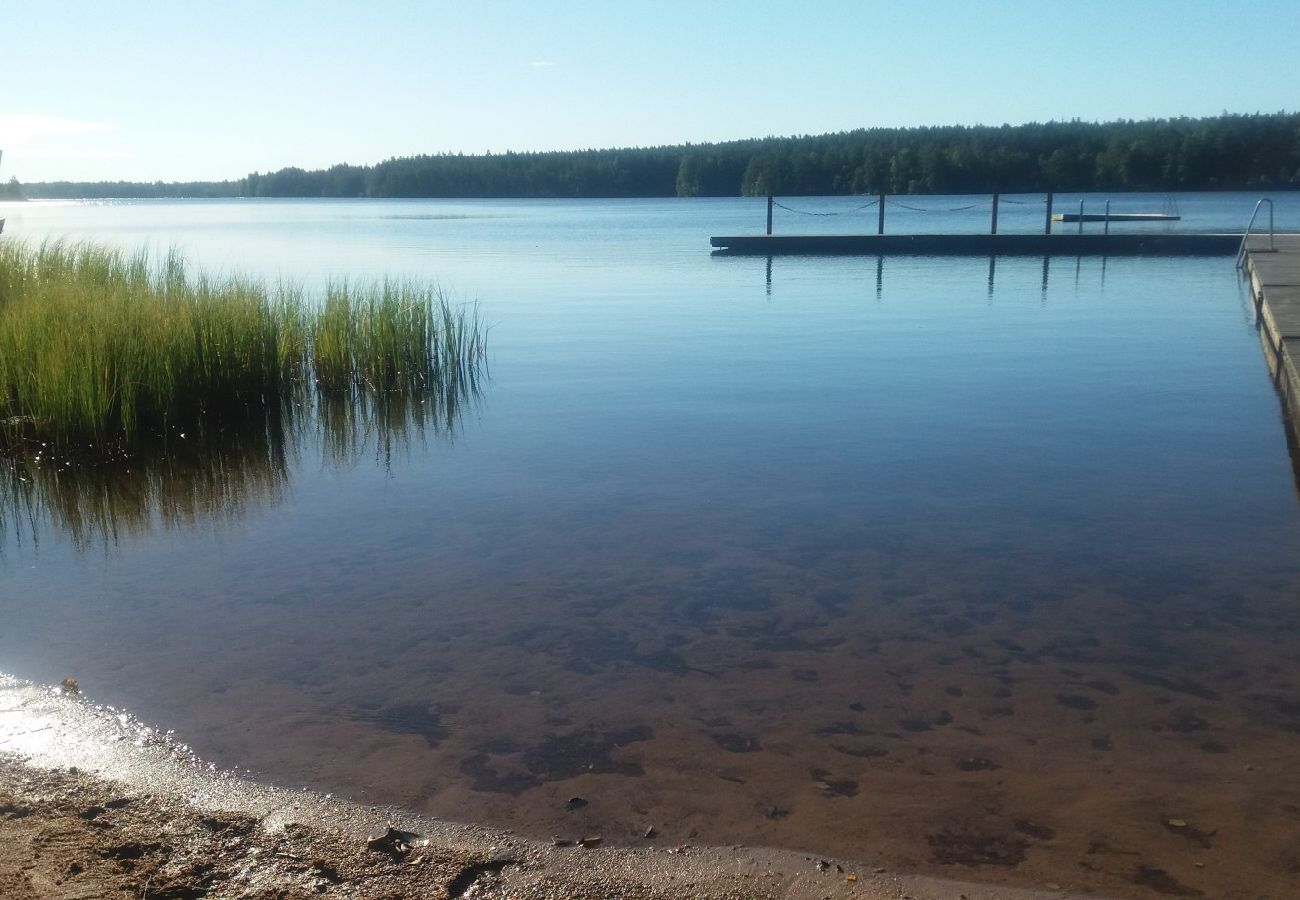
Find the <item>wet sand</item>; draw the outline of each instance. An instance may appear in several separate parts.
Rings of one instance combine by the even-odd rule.
[[[56,898],[311,897],[639,898],[859,898],[871,900],[1030,900],[1049,895],[896,874],[852,862],[771,850],[679,846],[637,850],[607,849],[594,842],[557,847],[488,829],[447,823],[391,808],[363,807],[319,794],[265,787],[205,765],[185,746],[121,713],[92,706],[78,695],[0,676],[0,895],[13,900]],[[1055,892],[1051,897],[1083,897]]]

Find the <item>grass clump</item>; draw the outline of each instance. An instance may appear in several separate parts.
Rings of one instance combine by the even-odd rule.
[[[310,339],[313,368],[318,386],[327,390],[345,390],[361,386],[381,392],[426,387],[450,380],[475,378],[485,351],[485,334],[474,308],[453,308],[436,289],[411,283],[386,281],[357,289],[344,282],[332,283],[327,289],[323,306],[311,320]]]
[[[183,259],[173,251],[155,265],[146,253],[131,254],[90,244],[45,243],[37,247],[7,240],[0,243],[0,448],[13,452],[42,447],[55,455],[114,456],[178,438],[200,441],[239,426],[276,424],[312,399],[312,390],[356,397],[434,391],[440,396],[474,386],[485,358],[485,332],[474,310],[454,307],[436,290],[389,282],[359,289],[332,284],[322,305],[312,306],[297,287],[280,285],[273,292],[258,282],[234,276],[218,280],[188,272]]]

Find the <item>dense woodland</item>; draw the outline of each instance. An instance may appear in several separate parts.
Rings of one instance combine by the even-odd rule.
[[[395,158],[370,166],[338,165],[314,172],[293,168],[251,174],[237,181],[189,183],[46,183],[21,187],[32,198],[105,197],[616,197],[958,193],[1042,191],[1217,190],[1261,187],[1300,188],[1300,112],[1099,123],[1055,122],[1020,125],[875,128],[812,136],[774,137],[709,144],[620,149],[467,155],[448,154]]]

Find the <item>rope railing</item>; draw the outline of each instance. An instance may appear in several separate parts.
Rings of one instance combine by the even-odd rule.
[[[845,211],[812,211],[797,209],[789,206],[779,201],[773,201],[773,205],[786,211],[802,215],[820,217],[833,217],[850,214],[864,210],[873,207],[879,203],[879,199],[874,199],[869,202]]]
[[[877,198],[848,210],[838,211],[814,211],[796,208],[774,199],[774,206],[781,209],[795,214],[818,217],[833,217],[855,213],[874,207],[881,201]],[[936,208],[914,206],[895,199],[886,199],[887,205],[918,212],[927,212],[948,213],[964,211],[989,206],[993,200],[988,199],[961,206]],[[1000,198],[999,202],[1003,204],[1031,206],[1035,205],[1040,206],[1046,203],[1046,199],[1028,200],[1017,200]]]
[[[990,234],[998,234],[998,206],[1003,203],[1021,206],[1046,206],[1044,221],[1044,233],[1052,234],[1052,222],[1053,192],[1049,191],[1043,199],[1004,199],[995,191],[988,198],[953,207],[929,207],[913,205],[880,193],[873,199],[848,210],[817,210],[801,209],[778,201],[770,194],[767,199],[767,235],[773,234],[773,214],[775,207],[796,215],[820,218],[829,218],[854,214],[873,207],[878,207],[877,233],[883,235],[885,231],[885,208],[889,206],[923,214],[928,213],[950,214],[991,207],[990,224]]]
[[[928,212],[947,213],[965,211],[988,205],[992,200],[981,201],[967,205],[949,208],[929,208],[912,206],[897,200],[886,200],[889,205],[912,211],[921,212]]]

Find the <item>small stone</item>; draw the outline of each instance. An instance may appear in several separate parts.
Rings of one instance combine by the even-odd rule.
[[[394,855],[405,855],[411,850],[413,840],[416,836],[389,826],[384,832],[371,834],[367,841],[367,846],[370,850],[388,853]]]
[[[652,839],[656,837],[657,833],[656,829],[652,824],[645,829],[643,837],[647,839]]]
[[[580,839],[578,842],[582,847],[590,849],[599,846],[603,840],[601,836],[588,836]]]

